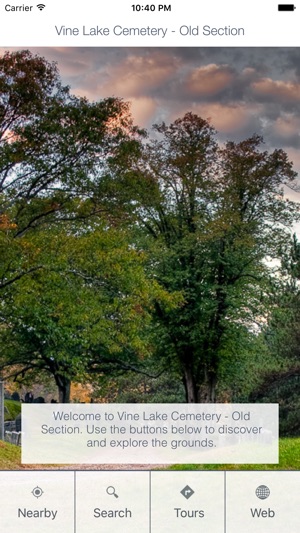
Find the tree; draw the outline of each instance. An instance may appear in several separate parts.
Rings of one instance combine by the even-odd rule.
[[[70,382],[84,376],[86,371],[97,372],[102,370],[104,355],[106,365],[115,365],[119,353],[119,362],[124,364],[125,352],[136,359],[140,357],[146,343],[139,339],[139,323],[146,324],[147,311],[142,309],[142,304],[151,305],[152,291],[160,300],[158,284],[147,279],[141,266],[141,255],[125,238],[122,229],[116,233],[113,229],[115,222],[109,211],[109,206],[101,185],[107,171],[107,160],[138,146],[135,137],[143,133],[132,125],[128,104],[117,98],[108,98],[99,102],[90,103],[84,98],[77,98],[70,94],[68,87],[63,87],[55,64],[48,63],[44,58],[24,51],[4,54],[0,61],[0,271],[2,339],[1,368],[11,369],[10,374],[19,380],[29,373],[37,375],[44,370],[53,376],[58,387],[61,401],[68,401]],[[101,253],[104,245],[107,253]]]
[[[299,322],[300,300],[300,289],[299,285],[300,273],[300,244],[295,234],[291,239],[287,240],[281,252],[281,266],[279,270],[279,274],[273,281],[271,296],[273,305],[271,314],[267,323],[264,328],[264,333],[269,350],[273,353],[280,359],[282,363],[285,362],[283,371],[290,371],[289,367],[297,367],[300,362],[300,326]]]
[[[94,384],[93,398],[97,399],[101,397],[101,401],[119,403],[183,403],[185,400],[184,388],[178,377],[167,370],[155,377],[136,372],[119,373],[119,375],[100,375],[98,385]],[[157,372],[156,368],[151,371]]]
[[[22,278],[12,287],[9,298],[2,307],[2,326],[0,330],[0,369],[4,370],[5,376],[20,381],[30,378],[35,379],[46,373],[54,379],[58,389],[60,403],[69,402],[71,382],[98,380],[98,374],[118,369],[132,368],[134,360],[138,365],[149,352],[149,341],[145,332],[150,319],[150,310],[154,299],[172,306],[172,301],[155,280],[148,280],[144,270],[145,255],[133,248],[128,233],[123,230],[105,227],[104,223],[90,221],[84,231],[79,223],[65,225],[59,232],[57,228],[48,229],[47,234],[42,231],[35,233],[35,246],[47,239],[47,252],[41,256],[44,267]]]
[[[278,275],[274,280],[271,288],[272,308],[268,321],[264,326],[262,332],[266,346],[273,359],[273,366],[266,367],[261,374],[259,381],[252,390],[250,396],[250,401],[263,401],[279,403],[280,417],[280,431],[282,435],[299,435],[300,429],[299,419],[300,365],[300,326],[299,322],[300,300],[299,280],[300,276],[300,246],[297,238],[294,234],[292,239],[287,240],[282,250],[281,268]]]
[[[207,121],[191,113],[187,114],[168,126],[164,123],[154,126],[155,140],[142,144],[139,152],[127,153],[112,165],[113,179],[120,186],[123,203],[141,232],[140,245],[151,250],[150,272],[167,291],[180,293],[184,299],[181,307],[165,310],[157,303],[153,317],[157,340],[157,355],[164,358],[181,373],[188,402],[215,401],[217,384],[220,377],[237,358],[236,341],[246,335],[255,335],[254,324],[266,316],[268,285],[272,270],[265,259],[279,257],[281,244],[286,240],[286,228],[298,217],[298,207],[283,197],[282,184],[292,184],[296,175],[285,153],[279,149],[270,153],[262,150],[263,140],[257,135],[238,143],[228,142],[222,149],[216,142],[215,131]]]
[[[62,86],[56,65],[39,56],[35,56],[28,51],[10,53],[6,52],[0,59],[0,249],[1,253],[0,268],[0,289],[5,289],[24,275],[41,267],[37,251],[30,243],[31,234],[37,227],[52,223],[58,225],[73,219],[85,219],[99,213],[99,206],[92,198],[97,185],[96,175],[100,177],[107,157],[112,155],[122,142],[128,141],[129,135],[134,135],[135,130],[130,117],[128,105],[118,98],[108,98],[98,102],[90,103],[84,98],[78,98],[70,94],[68,87]]]

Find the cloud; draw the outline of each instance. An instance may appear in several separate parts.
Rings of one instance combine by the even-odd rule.
[[[290,148],[288,151],[289,160],[293,163],[294,168],[299,171],[300,169],[300,153],[298,149],[294,148]],[[298,194],[298,202],[300,199],[300,193],[296,193]]]
[[[147,56],[143,56],[136,53],[129,56],[123,61],[111,68],[108,78],[103,87],[104,91],[109,92],[113,88],[116,93],[124,95],[124,97],[135,96],[140,96],[150,95],[155,91],[167,83],[176,71],[177,67],[177,63],[175,58],[171,58],[166,54],[162,54],[152,51]]]
[[[152,125],[155,116],[157,111],[157,103],[153,99],[145,97],[141,97],[139,98],[133,98],[131,101],[131,109],[134,120],[136,124],[143,125]]]
[[[198,98],[203,96],[213,98],[230,86],[235,78],[235,71],[228,65],[223,65],[210,64],[194,69],[188,76],[185,83],[186,91],[191,95],[197,96]]]
[[[300,148],[300,116],[296,116],[292,114],[283,114],[270,124],[269,129],[268,135],[270,140],[274,144],[278,146],[286,147],[287,146],[295,148]]]
[[[293,82],[289,81],[277,80],[273,80],[269,78],[265,78],[260,80],[253,83],[251,88],[253,93],[260,101],[264,101],[268,102],[270,101],[279,103],[285,106],[295,103],[300,104],[300,83]]]
[[[54,47],[50,48],[31,48],[32,52],[43,56],[50,61],[56,61],[64,84],[70,85],[71,93],[96,100],[111,96],[121,97],[130,102],[135,124],[150,129],[152,124],[164,121],[169,123],[191,111],[210,121],[217,131],[220,143],[229,140],[238,142],[251,136],[255,133],[263,136],[266,149],[283,148],[293,162],[295,170],[300,171],[300,48],[191,48],[187,47],[177,48],[92,48],[65,48]],[[300,202],[300,193],[286,190],[287,197]],[[297,229],[300,235],[300,223]]]
[[[221,140],[228,139],[239,140],[250,136],[254,133],[262,134],[268,147],[283,147],[287,150],[299,148],[300,114],[300,49],[250,48],[106,48],[63,48],[32,48],[33,53],[41,54],[51,61],[57,61],[64,84],[69,84],[72,93],[96,100],[109,96],[122,97],[132,103],[132,109],[135,121],[141,126],[148,127],[155,122],[165,121],[169,122],[189,111],[197,112],[204,118],[211,117],[211,122],[219,132]]]

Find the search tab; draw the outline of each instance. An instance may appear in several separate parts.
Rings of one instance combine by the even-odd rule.
[[[129,477],[128,472],[113,471],[97,472],[90,471],[88,472],[76,472],[76,517],[77,531],[81,533],[89,533],[93,531],[105,531],[105,533],[122,533],[129,531],[133,533],[147,533],[151,530],[149,518],[150,512],[150,472],[131,471]]]

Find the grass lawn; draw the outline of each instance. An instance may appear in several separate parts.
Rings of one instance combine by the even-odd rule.
[[[5,421],[10,420],[14,420],[16,417],[21,411],[21,403],[16,401],[10,400],[6,400],[4,401],[5,411]]]
[[[300,470],[300,438],[282,438],[280,441],[280,464],[270,465],[266,464],[252,465],[233,465],[228,464],[214,465],[210,464],[202,465],[198,464],[174,465],[166,469],[171,470]],[[0,440],[0,470],[38,469],[38,465],[21,465],[21,448],[4,442]],[[56,469],[58,467],[54,465],[47,465],[47,469],[50,468]],[[43,464],[39,467],[43,470]]]
[[[243,464],[239,465],[233,464],[203,464],[205,465],[197,464],[174,465],[169,468],[172,470],[300,470],[300,438],[281,438],[279,441],[279,456],[280,460],[279,464]]]
[[[1,441],[0,442],[0,470],[17,470],[22,468],[20,461],[21,461],[21,448],[17,446]]]

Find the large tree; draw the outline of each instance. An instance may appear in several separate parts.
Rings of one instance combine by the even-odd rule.
[[[209,123],[196,115],[189,113],[168,126],[164,123],[154,126],[154,140],[140,145],[140,152],[126,153],[113,166],[114,182],[119,184],[124,205],[141,231],[140,245],[151,249],[152,260],[149,264],[149,271],[168,291],[181,293],[184,301],[179,308],[166,310],[157,303],[154,315],[155,330],[157,334],[157,352],[182,374],[188,402],[215,401],[218,380],[238,355],[238,346],[244,336],[255,335],[253,324],[267,314],[265,305],[271,271],[267,259],[278,257],[281,244],[286,238],[286,230],[297,216],[297,206],[284,199],[282,186],[293,182],[295,174],[285,152],[278,149],[271,152],[264,151],[262,138],[255,136],[238,143],[229,142],[223,147],[218,147],[215,130]]]
[[[273,284],[271,288],[272,308],[268,321],[264,326],[261,337],[263,337],[266,346],[273,359],[273,365],[265,368],[261,373],[258,381],[252,389],[249,399],[250,401],[279,402],[280,418],[280,431],[282,435],[300,435],[300,427],[299,411],[300,407],[300,325],[299,321],[300,305],[300,289],[299,285],[300,273],[300,244],[295,234],[292,240],[287,240],[282,252],[282,259],[280,273],[273,280]]]
[[[112,276],[113,271],[97,274],[98,261],[91,267],[92,246],[88,245],[92,239],[105,240],[111,223],[104,197],[99,198],[98,185],[106,171],[106,162],[109,157],[116,156],[118,150],[134,141],[136,130],[132,123],[128,104],[117,98],[109,98],[91,103],[87,99],[73,96],[67,87],[62,85],[56,65],[28,51],[7,53],[0,58],[0,284],[2,304],[0,313],[2,342],[1,367],[13,367],[13,374],[20,376],[31,370],[38,372],[44,369],[54,376],[63,400],[68,398],[70,382],[85,365],[78,363],[83,352],[82,332],[88,330],[96,316],[109,313],[109,307],[104,305],[102,288],[103,276]],[[88,293],[93,291],[93,295],[88,306]],[[120,244],[119,256],[126,253]],[[76,269],[72,262],[77,252]],[[86,307],[81,303],[84,295]],[[117,286],[122,286],[119,276]],[[92,316],[92,301],[95,308]],[[104,222],[99,221],[103,214]]]
[[[79,223],[66,225],[62,228],[48,228],[47,234],[43,231],[35,231],[35,245],[43,247],[43,240],[47,240],[47,250],[40,254],[44,267],[22,277],[13,285],[0,313],[0,368],[6,378],[14,379],[19,382],[40,379],[41,375],[47,375],[55,380],[58,390],[59,402],[69,402],[71,383],[97,380],[99,374],[119,370],[138,369],[151,350],[150,341],[146,333],[151,318],[150,311],[154,301],[160,300],[162,306],[173,305],[173,301],[155,280],[149,280],[145,273],[144,265],[146,257],[133,247],[127,232],[120,229],[109,228],[102,223],[89,221],[84,231]]]
[[[33,230],[42,225],[53,223],[58,225],[73,218],[84,219],[99,212],[99,205],[93,198],[97,182],[96,176],[101,177],[106,158],[114,153],[121,143],[128,139],[128,134],[134,134],[135,129],[132,124],[127,104],[117,98],[110,98],[91,103],[86,99],[71,95],[68,87],[62,85],[56,65],[28,51],[7,52],[0,59],[0,248],[1,252],[0,267],[0,289],[10,286],[22,276],[40,267],[37,251],[28,241]]]

